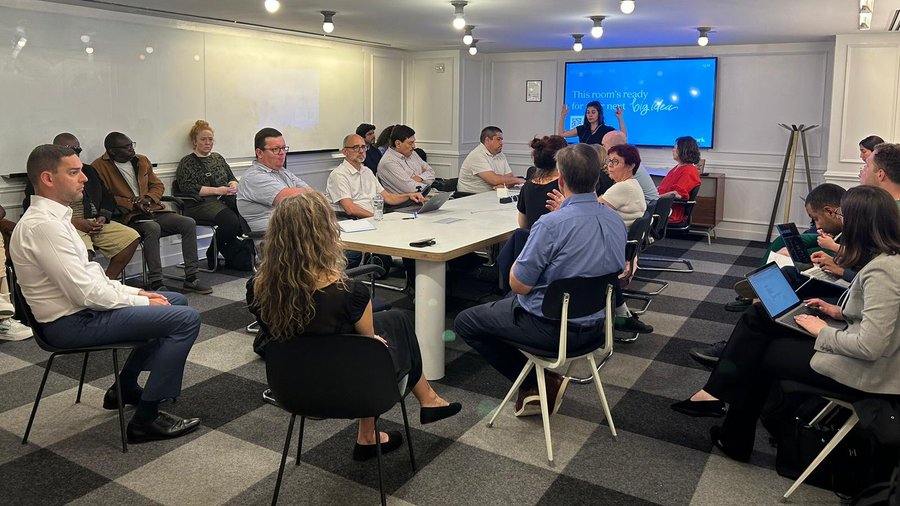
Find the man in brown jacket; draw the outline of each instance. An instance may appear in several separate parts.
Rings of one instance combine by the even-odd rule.
[[[122,132],[110,132],[104,140],[105,153],[92,163],[123,214],[118,220],[136,229],[143,239],[143,252],[148,268],[149,289],[154,291],[164,287],[159,242],[161,237],[178,234],[182,237],[182,252],[185,268],[184,290],[205,294],[212,293],[212,288],[202,284],[197,277],[198,267],[198,250],[196,236],[196,225],[193,219],[170,211],[160,203],[165,187],[163,182],[154,174],[150,160],[146,156],[136,154],[134,149],[135,143]]]

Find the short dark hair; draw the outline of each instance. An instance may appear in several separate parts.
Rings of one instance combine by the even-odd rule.
[[[869,135],[863,139],[859,142],[859,146],[863,147],[870,151],[874,151],[876,146],[885,142],[881,137],[874,135]]]
[[[676,138],[676,147],[679,159],[682,163],[691,164],[697,164],[700,160],[700,154],[699,147],[695,139],[690,136],[684,136]]]
[[[70,148],[51,144],[44,144],[34,148],[27,159],[26,168],[28,177],[33,186],[37,187],[40,179],[40,174],[48,171],[54,174],[57,172],[61,159],[65,157],[75,155],[75,151]]]
[[[499,134],[502,134],[502,130],[498,127],[494,126],[488,126],[483,128],[480,135],[480,142],[484,143],[486,139],[492,138]]]
[[[390,136],[393,129],[395,125],[391,125],[384,128],[378,136],[376,140],[375,145],[377,147],[388,145],[390,141]]]
[[[824,183],[814,188],[807,196],[804,203],[813,211],[821,211],[825,206],[829,206],[839,208],[841,204],[841,200],[846,192],[844,188],[838,185],[830,183]]]
[[[266,146],[266,139],[270,138],[281,137],[284,135],[276,129],[269,127],[265,127],[257,132],[254,138],[254,152],[256,148],[257,149],[264,150]]]
[[[564,148],[556,152],[556,159],[560,174],[571,193],[595,193],[600,172],[600,162],[598,152],[589,145],[579,143]]]
[[[66,132],[57,135],[52,139],[52,144],[60,146],[66,146],[71,143],[77,140],[74,134]]]
[[[371,131],[375,131],[376,129],[375,125],[370,124],[366,123],[361,123],[356,129],[355,133],[360,136],[364,138],[367,133]]]
[[[395,125],[391,131],[390,138],[390,147],[395,147],[397,141],[404,142],[409,138],[415,135],[415,131],[410,127],[402,124],[397,124],[399,125]]]
[[[900,144],[894,143],[880,143],[874,147],[873,162],[876,168],[883,170],[891,182],[895,184],[900,184]]]
[[[636,174],[641,162],[641,158],[638,150],[634,145],[628,144],[620,144],[611,147],[608,151],[608,155],[616,153],[622,158],[625,165],[633,165],[632,174]]]
[[[128,139],[128,136],[121,132],[113,131],[106,136],[104,140],[104,149],[108,150],[116,146],[122,140]]]

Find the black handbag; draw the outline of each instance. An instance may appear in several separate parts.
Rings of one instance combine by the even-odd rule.
[[[871,398],[852,403],[859,417],[859,427],[872,433],[878,442],[884,445],[900,446],[900,404],[897,400],[881,398]]]

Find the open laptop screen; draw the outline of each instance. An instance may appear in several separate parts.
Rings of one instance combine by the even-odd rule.
[[[748,280],[771,317],[775,318],[798,303],[799,299],[783,274],[774,262],[748,275]]]

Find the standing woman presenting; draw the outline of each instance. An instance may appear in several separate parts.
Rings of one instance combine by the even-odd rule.
[[[598,101],[591,101],[586,106],[584,120],[583,124],[573,129],[565,130],[565,118],[568,113],[568,108],[566,104],[563,104],[560,115],[557,134],[565,138],[577,136],[580,143],[591,144],[600,144],[605,134],[616,129],[605,124],[602,104]],[[617,107],[615,113],[619,126],[619,130],[623,132],[627,137],[627,130],[623,118],[623,108]]]

